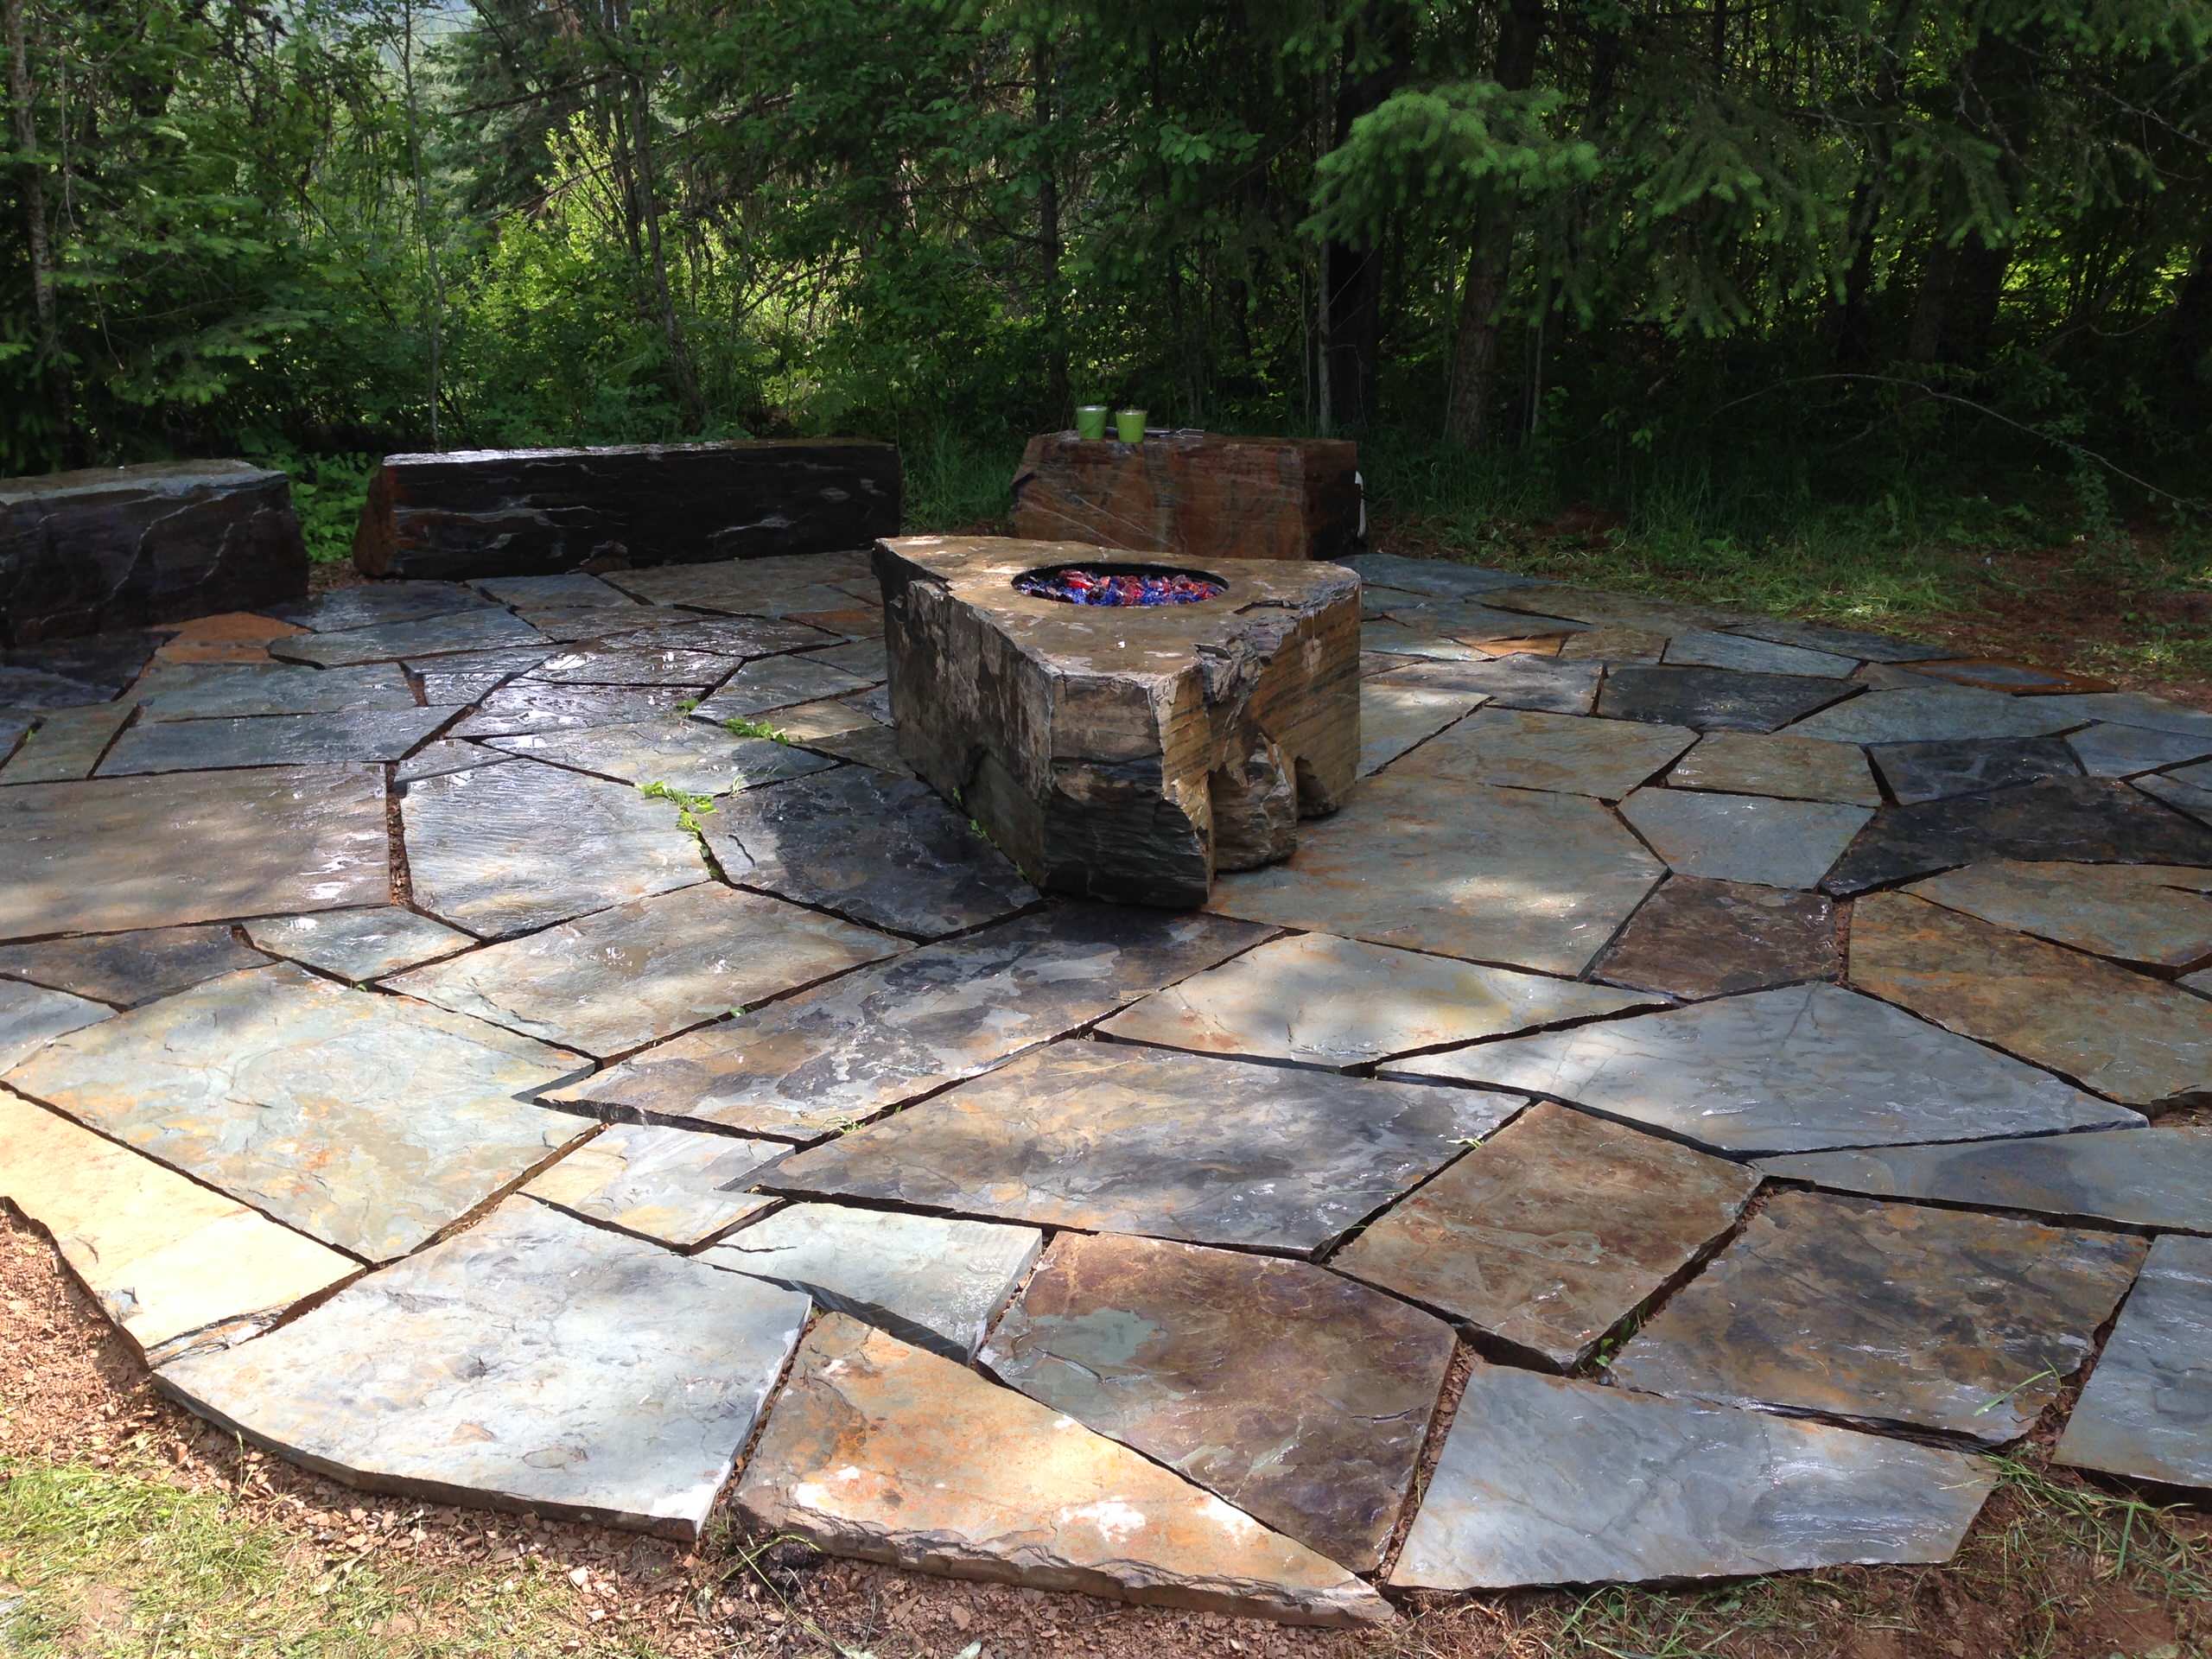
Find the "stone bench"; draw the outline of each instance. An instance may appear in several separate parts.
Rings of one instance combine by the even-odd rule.
[[[1181,430],[1150,433],[1141,445],[1078,439],[1071,431],[1032,437],[1014,484],[1014,534],[1022,538],[1077,542],[1203,563],[1222,559],[1337,560],[1356,552],[1363,529],[1357,446],[1349,441],[1245,437]]]
[[[832,440],[738,442],[604,448],[464,451],[387,456],[373,478],[355,537],[353,562],[367,575],[456,580],[860,549],[899,529],[902,477],[897,448],[887,443]]]
[[[0,645],[14,646],[268,605],[305,596],[308,565],[286,476],[234,459],[99,468],[0,481]]]

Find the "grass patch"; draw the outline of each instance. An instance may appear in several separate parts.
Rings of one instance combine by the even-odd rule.
[[[902,442],[906,529],[911,533],[954,533],[979,528],[1001,531],[1011,508],[1011,486],[1022,447],[1019,438],[991,442],[934,426],[918,438]]]

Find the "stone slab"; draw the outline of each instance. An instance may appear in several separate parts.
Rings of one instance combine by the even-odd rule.
[[[1623,817],[1678,874],[1783,888],[1811,888],[1817,885],[1873,813],[1867,808],[1847,804],[1647,787],[1628,797],[1620,806]]]
[[[408,707],[352,712],[140,722],[123,733],[99,764],[99,775],[104,778],[188,771],[393,761],[400,759],[453,718],[454,709]]]
[[[134,1152],[0,1090],[0,1195],[49,1232],[72,1272],[94,1296],[111,1321],[144,1354],[217,1324],[262,1323],[358,1270],[357,1262]]]
[[[2212,869],[2181,866],[2109,865],[1989,860],[1922,880],[1906,890],[1914,895],[1993,924],[2107,957],[2179,969],[2212,957]]]
[[[105,1005],[61,991],[13,980],[0,980],[0,1073],[12,1068],[34,1054],[51,1039],[107,1018],[113,1011]]]
[[[2064,740],[2082,771],[2094,777],[2125,777],[2212,755],[2212,734],[2170,733],[2124,725],[2100,724],[2069,734]]]
[[[1719,668],[1630,665],[1609,671],[1598,702],[1597,713],[1608,717],[1690,727],[1700,731],[1720,729],[1764,733],[1774,731],[1847,695],[1849,683],[1825,677],[1738,671]]]
[[[1986,1465],[1960,1452],[1746,1411],[1687,1404],[1477,1362],[1390,1583],[1404,1589],[1465,1590],[1728,1577],[1883,1562],[1938,1563],[1952,1557],[1996,1481]]]
[[[1032,1223],[1304,1253],[1321,1248],[1448,1160],[1468,1138],[1489,1132],[1520,1103],[1494,1094],[1370,1081],[1119,1045],[1060,1043],[792,1158],[774,1174],[776,1190]]]
[[[795,1204],[746,1227],[711,1249],[705,1258],[715,1265],[804,1291],[821,1306],[885,1330],[901,1340],[964,1363],[973,1358],[988,1326],[1037,1258],[1044,1236],[1033,1228],[821,1204]]]
[[[384,782],[374,768],[291,767],[171,779],[156,787],[128,779],[35,785],[0,791],[0,940],[71,932],[113,931],[249,915],[289,912],[385,902],[390,881]],[[189,861],[176,856],[186,847],[200,855]]]
[[[188,664],[158,668],[139,683],[133,695],[147,721],[168,721],[245,716],[340,713],[374,709],[416,709],[417,702],[405,675],[396,663],[321,671],[301,664]]]
[[[73,781],[88,778],[120,728],[131,715],[135,706],[127,699],[123,702],[57,710],[44,715],[0,772],[0,785]]]
[[[1430,781],[1443,794],[1471,783],[1524,789],[1565,791],[1617,800],[1658,774],[1697,740],[1697,734],[1685,728],[1517,710],[1485,709],[1471,715],[1401,764],[1400,772]]]
[[[334,588],[297,602],[270,607],[269,613],[316,632],[340,632],[414,620],[465,611],[499,612],[497,602],[458,584],[442,582],[389,580]]]
[[[2183,779],[2179,775],[2153,774],[2133,779],[2134,787],[2207,827],[2212,827],[2212,787]],[[2202,768],[2192,768],[2191,772],[2201,772]]]
[[[2027,784],[2047,779],[2079,777],[2081,770],[2065,739],[2048,736],[2020,739],[1976,739],[1879,745],[1868,751],[1891,796],[1900,803],[1911,804]]]
[[[1392,682],[1387,678],[1371,677],[1362,681],[1360,696],[1360,776],[1370,776],[1487,701],[1484,693]]]
[[[1669,1300],[1616,1357],[1611,1373],[1621,1386],[1659,1394],[1945,1432],[1996,1445],[2025,1435],[2093,1351],[2094,1335],[2126,1293],[2145,1255],[2142,1239],[1961,1211],[1798,1192],[1777,1193],[1703,1273]]]
[[[703,821],[709,845],[728,879],[899,932],[927,938],[969,928],[1001,918],[1037,900],[1039,896],[997,848],[919,782],[861,767],[845,766],[770,789],[740,794]]]
[[[541,928],[607,906],[691,885],[709,877],[696,842],[678,826],[675,804],[644,797],[637,789],[517,759],[407,784],[400,797],[415,902],[434,916],[485,937],[502,937]]]
[[[1712,731],[1676,764],[1666,780],[1671,786],[1740,795],[1757,795],[1878,807],[1883,799],[1863,750],[1857,746],[1777,734]]]
[[[1217,913],[1564,975],[1580,973],[1665,871],[1599,803],[1581,797],[1468,785],[1446,792],[1394,766],[1366,781],[1345,811],[1304,828],[1298,852],[1285,865],[1220,879],[1207,907]]]
[[[740,738],[700,722],[664,716],[659,719],[575,730],[494,737],[486,741],[492,748],[639,785],[662,783],[686,794],[711,796],[734,792],[828,769],[835,761],[765,738]]]
[[[271,657],[327,667],[530,646],[546,643],[546,635],[505,610],[477,607],[344,631],[290,637],[271,643]]]
[[[990,1372],[1036,1401],[1180,1472],[1267,1525],[1344,1567],[1363,1573],[1378,1566],[1408,1492],[1454,1350],[1453,1332],[1444,1322],[1311,1264],[1135,1237],[1062,1233],[993,1334],[981,1360]]]
[[[887,649],[881,639],[861,639],[825,649],[808,649],[801,660],[828,665],[854,676],[870,685],[884,683],[889,674]],[[872,577],[867,585],[872,596],[878,591]]]
[[[1749,671],[1847,679],[1858,664],[1858,658],[1758,639],[1743,634],[1694,630],[1673,636],[1663,656],[1666,664]]]
[[[1562,661],[1590,661],[1605,664],[1659,663],[1670,640],[1667,633],[1622,626],[1608,626],[1586,630],[1563,642],[1558,655]]]
[[[826,755],[847,760],[899,777],[912,777],[913,772],[899,752],[895,729],[870,723],[846,732],[806,740],[807,746]]]
[[[1752,637],[1853,657],[1872,663],[1897,663],[1928,660],[1946,655],[1946,646],[1899,639],[1885,634],[1779,618],[1757,618],[1729,623],[1729,631]]]
[[[2010,1136],[2082,1128],[2140,1126],[2141,1117],[1866,996],[1821,983],[1760,992],[1400,1062],[1391,1075],[1430,1076],[1551,1096],[1735,1155]]]
[[[2101,694],[2074,694],[2037,699],[2037,706],[2048,708],[2069,725],[2097,721],[2212,740],[2212,713],[2139,693],[2112,692]]]
[[[702,654],[750,661],[831,644],[834,636],[796,620],[726,615],[703,616],[684,612],[657,608],[641,613],[652,626],[624,632],[610,644],[624,651],[658,651]]]
[[[572,1117],[525,1103],[527,1095],[572,1077],[582,1068],[575,1058],[474,1020],[391,997],[346,989],[286,963],[228,976],[59,1039],[8,1075],[9,1084],[310,1235],[371,1262],[410,1251],[532,1169],[588,1127]]]
[[[357,984],[471,948],[477,940],[431,918],[397,906],[378,907],[256,920],[246,925],[248,936],[261,950],[302,963]]]
[[[21,677],[41,677],[88,689],[85,696],[69,698],[69,702],[101,702],[119,695],[141,676],[164,639],[175,632],[166,626],[157,629],[121,629],[70,638],[54,639],[0,651],[0,706],[16,705],[18,700],[5,687],[24,683]]]
[[[215,976],[264,963],[264,957],[236,941],[229,926],[201,925],[61,938],[0,948],[0,975],[128,1007],[149,1001]]]
[[[1792,734],[1825,740],[1875,745],[2032,737],[2058,732],[2083,722],[2086,716],[2071,715],[2061,706],[2067,699],[2017,698],[2002,692],[1969,687],[1944,685],[1923,688],[1871,690],[1796,723]]]
[[[2212,1129],[2177,1128],[2119,1130],[1955,1144],[1823,1153],[1764,1160],[1758,1166],[1770,1176],[1847,1192],[2113,1222],[2126,1225],[2212,1234]]]
[[[550,644],[415,659],[404,664],[421,682],[425,702],[434,706],[474,704],[554,654],[556,646]]]
[[[475,1228],[359,1281],[299,1319],[250,1344],[177,1360],[156,1373],[156,1382],[194,1410],[315,1471],[367,1490],[596,1522],[695,1539],[763,1408],[808,1315],[806,1300],[519,1199],[505,1204]]]
[[[545,1040],[605,1058],[756,1002],[897,952],[901,944],[879,933],[770,898],[707,881],[626,903],[398,976],[386,988]]]
[[[753,720],[779,709],[863,690],[868,683],[860,677],[804,656],[779,658],[746,664],[693,711],[696,720],[717,727],[732,719]]]
[[[552,607],[619,608],[633,606],[638,602],[595,575],[578,570],[554,574],[492,576],[472,581],[469,585],[501,605],[522,607]]]
[[[776,1203],[748,1190],[756,1174],[790,1152],[788,1144],[648,1125],[616,1123],[569,1151],[522,1188],[525,1194],[589,1220],[690,1251]]]
[[[762,1535],[795,1535],[829,1552],[971,1578],[1306,1624],[1358,1624],[1386,1622],[1391,1610],[1376,1592],[1335,1565],[1135,1452],[963,1368],[835,1313],[810,1331],[738,1487],[738,1508],[747,1524]]]
[[[2001,690],[2012,695],[2039,695],[2060,692],[2099,692],[2111,690],[2110,683],[2035,664],[2013,660],[1966,658],[1930,660],[1916,663],[1914,670],[1919,675],[1957,683]]]
[[[1499,607],[1567,617],[1596,626],[1623,627],[1669,634],[1697,629],[1719,627],[1738,620],[1738,613],[1696,603],[1670,601],[1646,594],[1619,593],[1548,582],[1491,590],[1485,601]]]
[[[459,772],[466,772],[504,763],[512,757],[468,741],[448,738],[432,741],[395,765],[391,772],[394,782],[404,785]]]
[[[533,683],[588,686],[683,686],[698,690],[712,686],[740,665],[735,658],[705,651],[653,648],[632,643],[635,636],[624,636],[610,642],[561,652],[543,660],[526,677]]]
[[[1562,662],[1531,654],[1516,654],[1497,658],[1461,662],[1427,662],[1395,668],[1383,677],[1392,685],[1418,687],[1434,692],[1480,694],[1497,707],[1573,715],[1589,714],[1596,698],[1602,664],[1595,662]]]
[[[1423,558],[1369,551],[1344,557],[1341,562],[1359,573],[1369,586],[1413,594],[1449,598],[1473,596],[1489,591],[1522,588],[1535,584],[1538,580],[1522,574],[1441,558]]]
[[[572,1106],[805,1140],[817,1139],[996,1065],[1260,941],[1267,930],[1203,916],[1172,916],[1116,907],[1065,906],[1007,922],[944,944],[924,947],[656,1047],[550,1096]]]
[[[1314,933],[1274,940],[1138,1001],[1097,1027],[1109,1037],[1195,1052],[1347,1070],[1411,1052],[1651,1007],[1660,999]]]
[[[1686,999],[1727,995],[1810,980],[1836,978],[1841,969],[1833,903],[1822,895],[1735,882],[1675,876],[1652,893],[1598,961],[1592,973],[1607,982]]]
[[[1853,907],[1849,972],[1852,982],[1942,1027],[2004,1049],[2125,1103],[2153,1109],[2212,1091],[2212,1005],[2165,982],[2060,946],[1998,927],[1904,893],[1878,893],[1859,899]]]
[[[1540,1102],[1373,1222],[1330,1262],[1337,1270],[1433,1308],[1561,1370],[1580,1363],[1605,1335],[1729,1230],[1760,1182],[1758,1175],[1736,1164],[1550,1103]]]
[[[817,747],[823,739],[864,732],[879,726],[872,715],[844,701],[833,698],[819,700],[775,711],[771,718],[760,720],[783,741]]]
[[[452,729],[454,736],[480,740],[530,733],[570,731],[681,715],[699,693],[682,686],[613,688],[599,687],[557,687],[518,678],[482,696],[476,709]]]
[[[2170,1237],[2158,1238],[2052,1457],[2055,1463],[2175,1486],[2212,1488],[2212,1239]]]

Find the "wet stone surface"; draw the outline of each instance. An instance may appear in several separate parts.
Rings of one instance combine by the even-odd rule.
[[[479,607],[340,632],[292,636],[270,642],[270,653],[278,659],[327,667],[538,645],[546,637],[518,618],[502,609]]]
[[[296,665],[194,664],[159,668],[140,683],[133,696],[147,721],[168,721],[416,709],[418,705],[404,674],[397,664],[373,664],[353,668],[323,670]]]
[[[132,715],[134,705],[128,699],[114,703],[62,709],[43,716],[0,772],[0,785],[79,780],[87,778],[123,725]]]
[[[1609,982],[1685,999],[1725,995],[1810,980],[1835,978],[1840,970],[1833,902],[1820,894],[1679,875],[1662,885],[1640,908],[1593,967],[1594,976]]]
[[[808,656],[772,658],[745,664],[693,712],[696,720],[719,728],[726,721],[762,719],[772,712],[814,701],[850,694],[863,690],[868,683],[863,677]],[[778,722],[763,719],[763,723],[773,726]]]
[[[246,924],[248,935],[258,948],[358,983],[466,950],[477,943],[472,937],[422,915],[393,906],[257,920]]]
[[[105,1019],[112,1012],[107,1006],[60,991],[16,981],[0,980],[0,1072],[15,1066],[34,1054],[51,1039]]]
[[[2198,1488],[2212,1487],[2212,1238],[2158,1238],[2053,1455],[2056,1463],[2140,1479]]]
[[[212,925],[142,930],[0,947],[0,974],[123,1007],[135,1006],[181,990],[207,979],[264,963],[264,957],[236,941],[229,926]]]
[[[629,724],[654,718],[677,718],[701,693],[682,686],[614,688],[555,686],[519,679],[509,682],[482,698],[475,709],[452,729],[454,736],[480,740],[519,734],[574,731],[597,727]]]
[[[99,765],[99,776],[110,777],[226,768],[307,766],[397,760],[454,717],[452,709],[410,707],[359,712],[141,722],[124,731]]]
[[[572,1148],[521,1189],[527,1195],[590,1220],[689,1250],[773,1205],[774,1200],[749,1192],[756,1174],[789,1153],[787,1143],[699,1133],[657,1126],[617,1123]]]
[[[1895,800],[1910,804],[2036,782],[2044,779],[2079,777],[2081,770],[2066,740],[2048,736],[2005,740],[1967,740],[1878,745],[1870,749],[1872,759]]]
[[[1828,677],[1732,671],[1716,668],[1630,665],[1609,672],[1599,699],[1597,713],[1612,718],[1685,726],[1705,731],[1718,729],[1765,733],[1786,725],[1847,695],[1848,683]]]
[[[1621,804],[1623,817],[1678,874],[1785,888],[1811,888],[1819,882],[1872,813],[1855,805],[1659,788],[1638,790]]]
[[[765,738],[734,736],[715,728],[674,716],[579,730],[495,737],[486,741],[491,748],[638,785],[661,783],[688,795],[720,795],[828,769],[834,761]]]

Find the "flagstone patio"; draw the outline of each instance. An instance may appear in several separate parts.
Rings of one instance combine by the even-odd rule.
[[[1224,878],[1187,914],[1052,901],[898,760],[875,579],[858,553],[461,583],[383,582],[287,607],[0,658],[0,1195],[36,1222],[175,1397],[287,1458],[360,1486],[694,1536],[720,1502],[752,1526],[912,1568],[1316,1624],[1387,1620],[1397,1595],[1945,1560],[1995,1484],[1986,1451],[2052,1430],[2057,1461],[2170,1495],[2212,1488],[2212,714],[1903,640],[1376,554],[1363,558],[1361,782],[1282,865]]]

